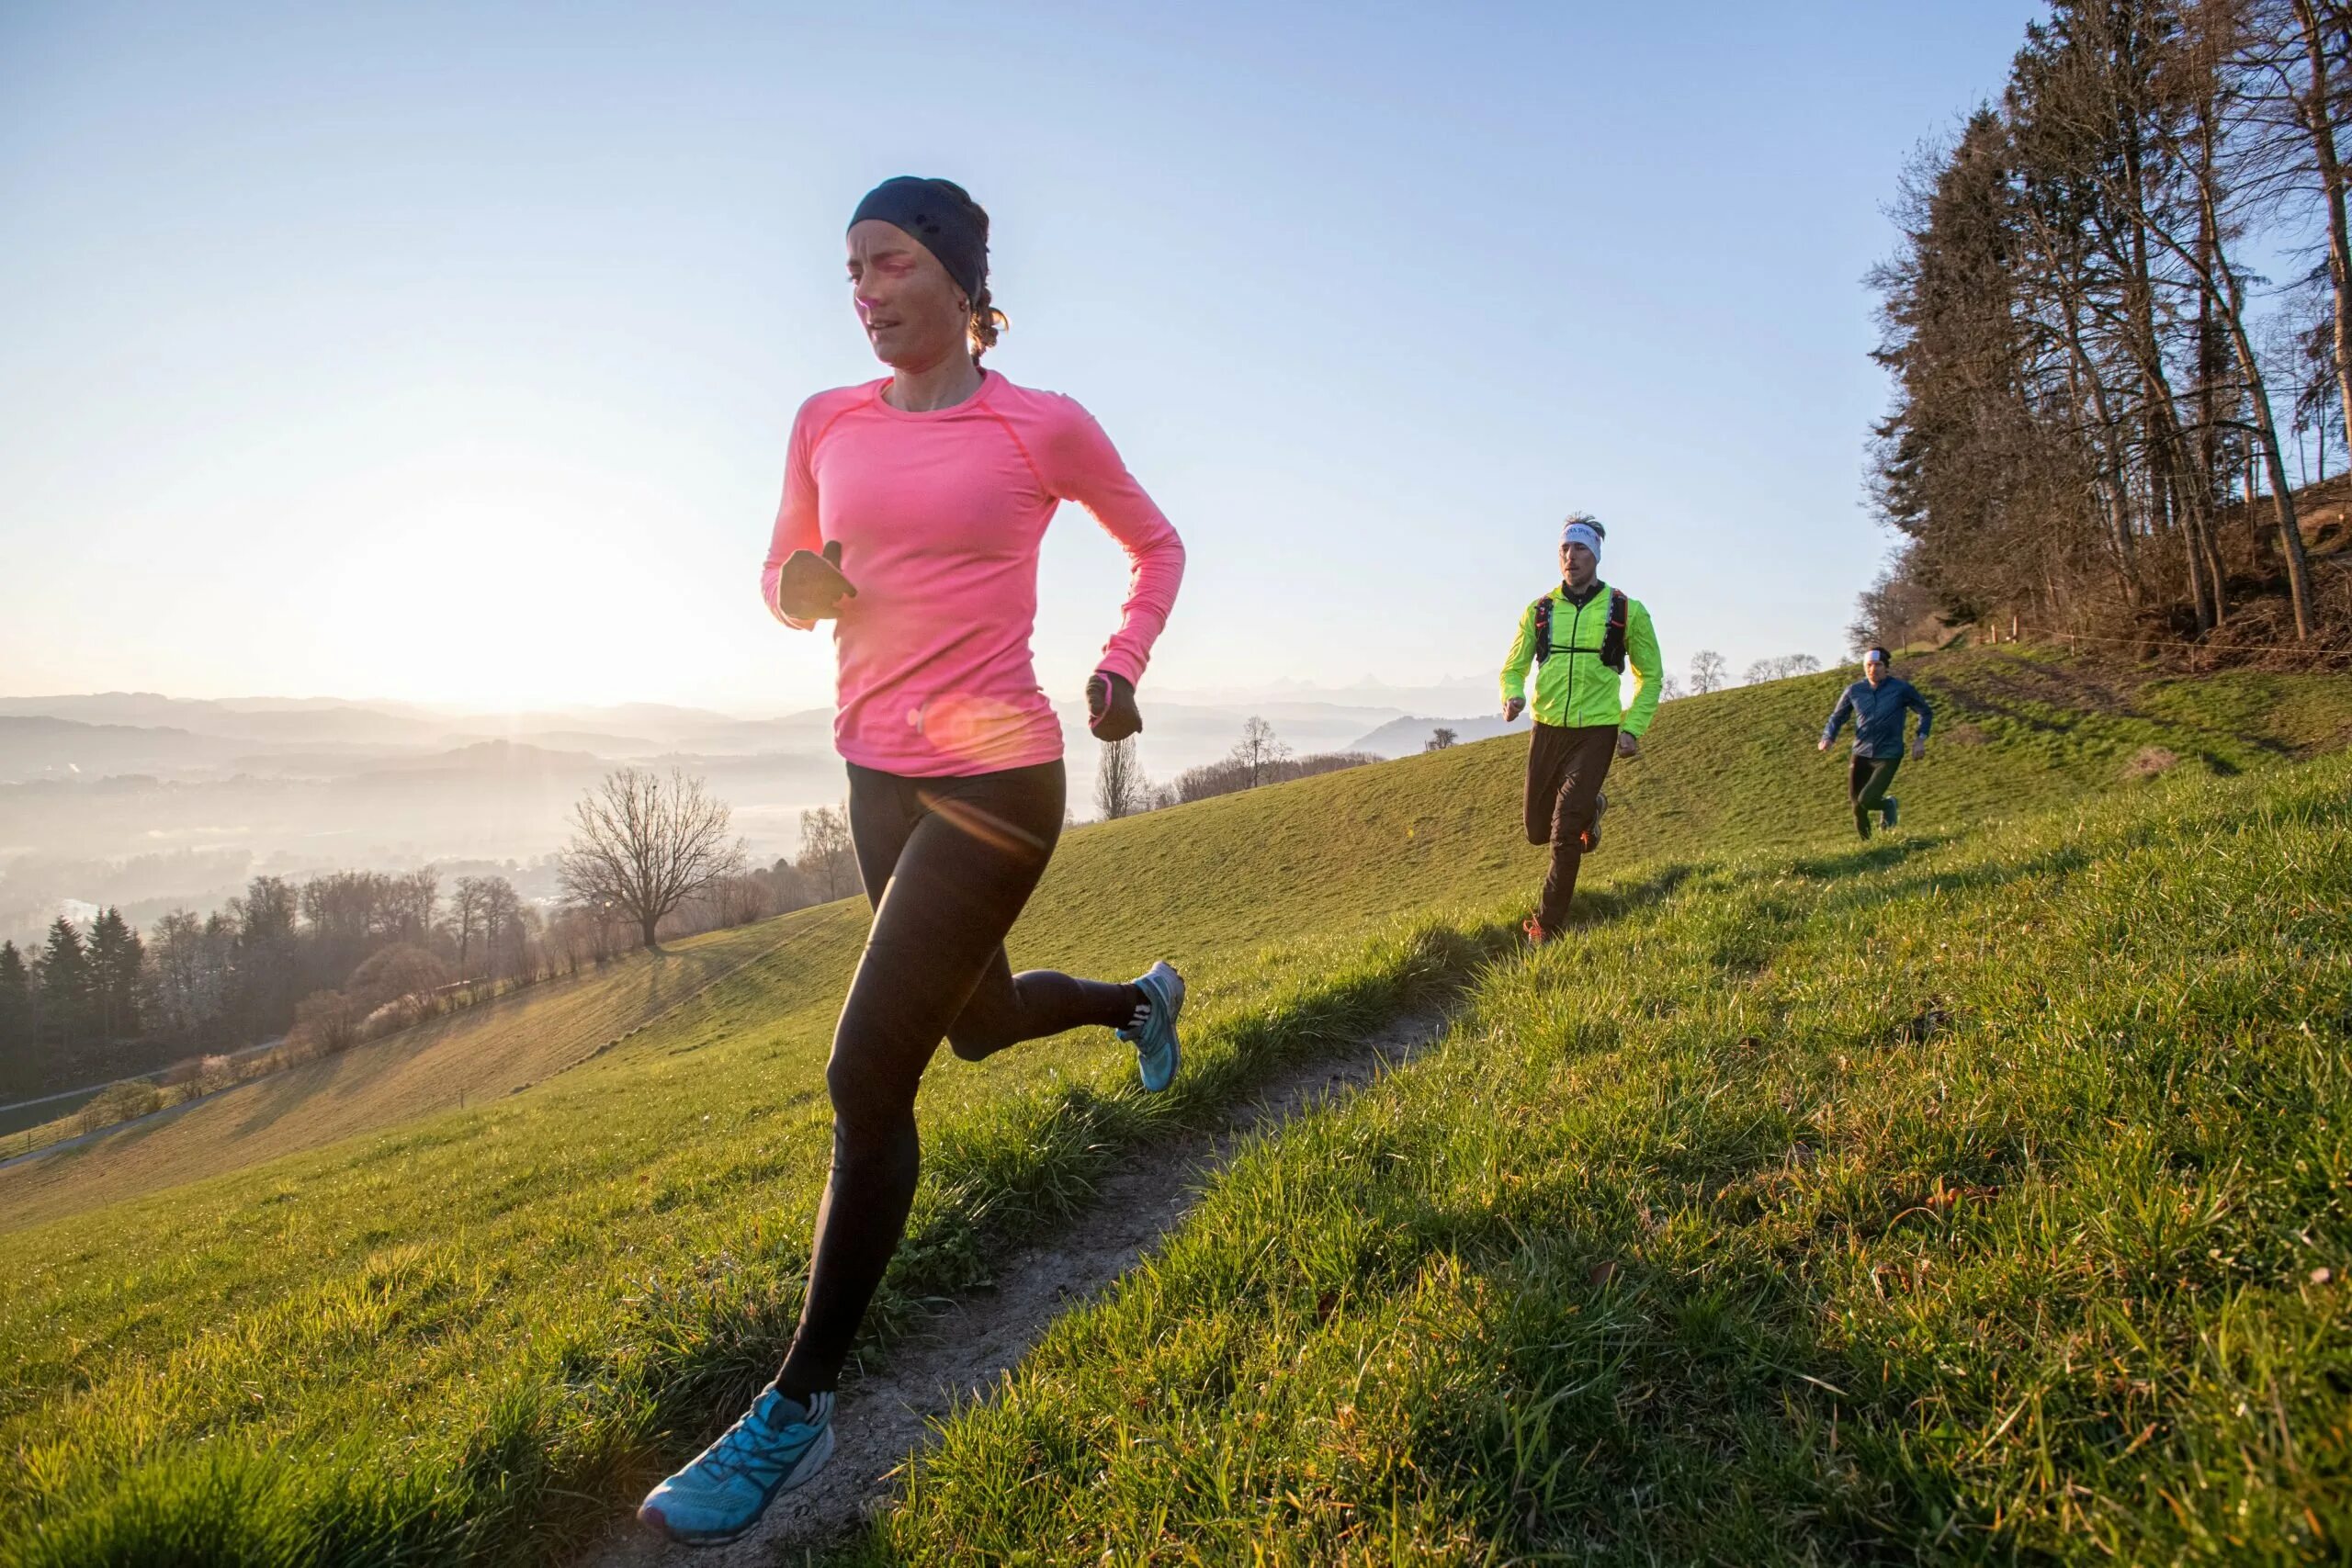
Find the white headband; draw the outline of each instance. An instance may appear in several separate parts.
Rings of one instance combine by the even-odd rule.
[[[1569,544],[1582,544],[1592,553],[1597,562],[1601,555],[1601,536],[1594,527],[1585,523],[1577,522],[1567,525],[1564,531],[1562,544],[1564,548]]]

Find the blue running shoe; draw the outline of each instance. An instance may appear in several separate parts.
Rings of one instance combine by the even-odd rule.
[[[1149,1093],[1163,1090],[1172,1082],[1180,1066],[1181,1051],[1177,1024],[1184,1001],[1185,982],[1174,968],[1162,960],[1134,982],[1144,993],[1148,1006],[1141,1023],[1116,1031],[1118,1037],[1136,1045],[1143,1088]]]
[[[1881,811],[1882,826],[1890,829],[1898,824],[1898,802],[1894,796],[1883,797]]]
[[[830,1421],[834,1398],[831,1393],[813,1393],[798,1419],[797,1404],[770,1386],[745,1415],[693,1461],[652,1490],[638,1510],[638,1519],[685,1545],[713,1545],[734,1540],[749,1530],[777,1495],[806,1483],[820,1470],[834,1450]]]

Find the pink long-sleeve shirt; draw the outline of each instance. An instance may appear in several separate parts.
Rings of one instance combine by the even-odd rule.
[[[959,405],[922,413],[898,410],[882,399],[888,379],[820,393],[801,406],[791,435],[783,497],[762,575],[763,597],[776,618],[802,630],[811,624],[785,615],[777,601],[781,566],[791,552],[842,541],[842,570],[857,590],[836,621],[838,751],[852,763],[912,777],[964,776],[1051,761],[1063,754],[1059,720],[1036,678],[1032,653],[1039,549],[1047,525],[1063,499],[1082,503],[1127,552],[1132,570],[1121,622],[1096,667],[1137,682],[1174,604],[1185,558],[1178,534],[1129,473],[1100,425],[1071,398],[1017,386],[987,370],[979,391]]]

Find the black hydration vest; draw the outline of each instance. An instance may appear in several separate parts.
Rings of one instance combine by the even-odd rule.
[[[1603,641],[1598,655],[1601,664],[1621,675],[1625,666],[1628,601],[1623,592],[1611,588]],[[1555,647],[1552,638],[1553,608],[1558,601],[1548,592],[1533,605],[1536,644],[1535,658],[1539,668],[1554,652],[1589,652],[1592,650]]]

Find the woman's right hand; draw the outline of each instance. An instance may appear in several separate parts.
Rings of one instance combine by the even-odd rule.
[[[839,539],[825,543],[821,555],[803,549],[793,551],[780,569],[777,589],[777,606],[786,616],[808,622],[839,615],[842,604],[858,592],[840,570],[842,547]]]

